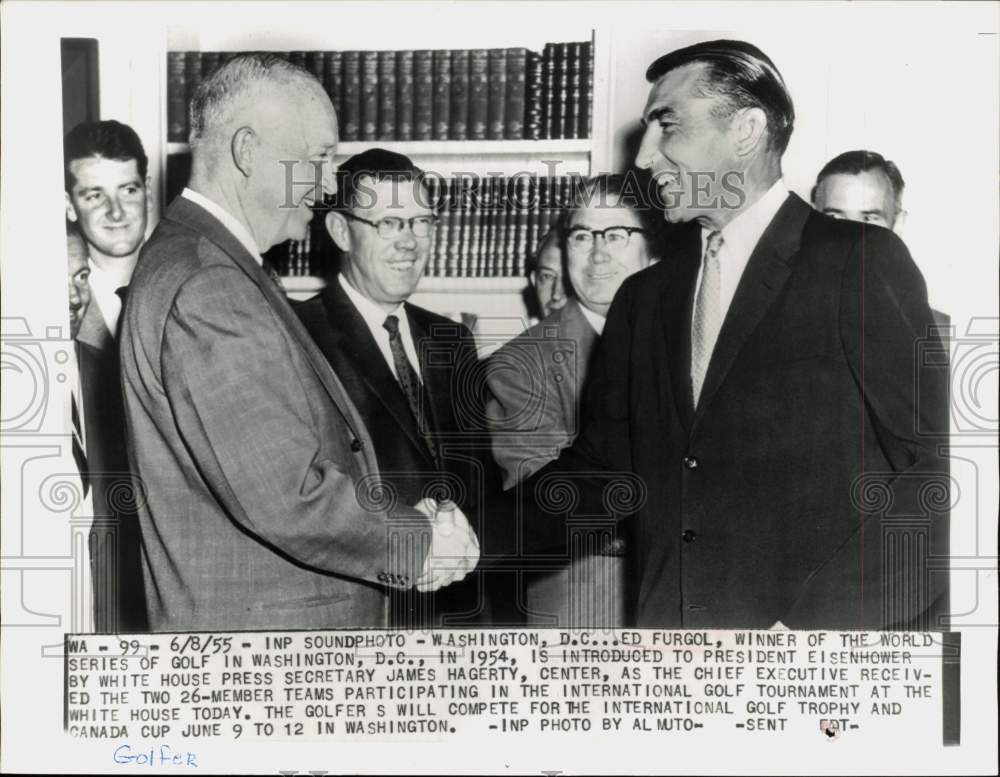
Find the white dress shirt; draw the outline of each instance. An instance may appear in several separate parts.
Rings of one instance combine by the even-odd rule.
[[[722,229],[723,244],[719,252],[721,313],[724,320],[750,257],[763,233],[787,198],[789,191],[780,178],[760,199],[741,213]],[[704,260],[708,237],[714,230],[702,228],[702,256]],[[703,260],[698,272],[695,291],[696,300],[705,265]]]
[[[115,337],[117,333],[117,326],[123,304],[117,293],[117,289],[124,285],[116,275],[103,270],[88,258],[88,263],[90,270],[89,283],[93,301],[96,302],[103,319],[106,324],[111,335]]]
[[[189,188],[185,187],[182,192],[181,196],[202,207],[220,221],[255,259],[259,265],[263,265],[263,259],[255,239],[246,227],[240,221],[221,206],[203,195]]]
[[[395,315],[399,323],[399,331],[405,353],[417,376],[422,378],[418,359],[409,325],[408,317],[402,303],[388,313],[353,287],[342,274],[338,274],[337,278],[348,297],[367,325],[393,375],[399,380],[391,350],[389,334],[383,325],[388,315]]]
[[[606,322],[606,318],[590,310],[584,305],[582,303],[578,303],[581,311],[588,322],[596,332],[598,336],[602,335],[604,326]]]

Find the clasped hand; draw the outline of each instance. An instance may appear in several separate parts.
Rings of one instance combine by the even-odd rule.
[[[415,508],[431,519],[432,527],[431,549],[426,558],[424,568],[416,582],[417,590],[423,592],[435,591],[447,585],[461,581],[476,567],[480,557],[480,550],[478,540],[466,517],[459,507],[452,502],[440,502],[424,497]]]

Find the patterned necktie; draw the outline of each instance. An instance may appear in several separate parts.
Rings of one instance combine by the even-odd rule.
[[[723,318],[721,307],[721,275],[719,254],[724,241],[720,231],[714,231],[709,234],[706,244],[701,282],[695,302],[692,325],[691,375],[694,407],[697,408],[705,377],[721,326]]]
[[[382,327],[388,332],[389,336],[390,347],[397,376],[420,432],[426,443],[433,458],[437,461],[437,452],[436,447],[429,435],[429,419],[426,415],[421,404],[420,389],[420,381],[405,352],[399,328],[399,321],[396,315],[388,315]]]

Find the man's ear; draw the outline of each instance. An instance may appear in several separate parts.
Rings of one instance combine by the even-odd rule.
[[[731,130],[734,134],[735,140],[735,154],[742,157],[751,155],[757,151],[766,140],[767,118],[763,110],[756,107],[749,107],[738,110],[732,117]]]
[[[151,176],[147,174],[145,180],[145,207],[147,216],[153,209]]]
[[[897,214],[892,227],[892,231],[896,233],[898,236],[902,237],[903,230],[905,225],[908,214],[906,210],[900,209]]]
[[[66,192],[65,196],[66,219],[73,223],[77,222],[77,215],[74,209],[70,193]]]
[[[254,159],[254,153],[257,142],[254,130],[247,125],[238,129],[234,134],[231,141],[231,152],[234,164],[245,177],[251,177]]]
[[[334,242],[341,251],[347,253],[351,248],[351,236],[347,220],[340,212],[334,211],[329,211],[325,218],[325,225],[328,232]]]

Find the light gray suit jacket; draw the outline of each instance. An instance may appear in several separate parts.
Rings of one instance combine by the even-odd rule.
[[[410,587],[425,561],[412,548],[428,548],[429,521],[410,507],[381,503],[374,449],[362,421],[343,387],[282,294],[260,265],[219,221],[195,203],[178,197],[143,248],[132,282],[121,337],[122,376],[132,465],[144,497],[139,509],[150,625],[155,630],[193,630],[379,627],[386,624],[386,586]]]
[[[567,304],[527,330],[492,355],[487,377],[490,392],[486,412],[491,431],[494,458],[504,471],[504,488],[509,489],[558,456],[560,451],[573,442],[579,430],[579,400],[590,357],[597,339],[597,333],[583,315],[576,300],[570,300]]]

